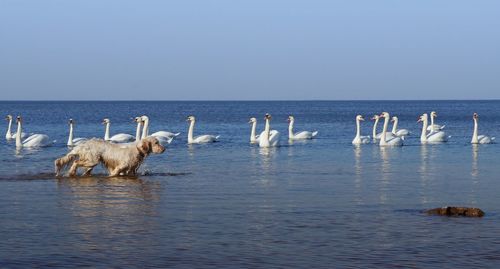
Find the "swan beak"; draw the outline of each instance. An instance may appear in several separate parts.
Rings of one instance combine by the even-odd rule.
[[[361,117],[359,120],[361,121],[365,121],[365,119]]]
[[[422,122],[422,118],[418,118],[417,121],[417,123]]]

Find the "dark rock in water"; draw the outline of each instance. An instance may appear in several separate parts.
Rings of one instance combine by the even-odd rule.
[[[427,214],[432,215],[453,216],[478,217],[482,217],[486,214],[482,210],[478,208],[460,207],[455,207],[447,206],[449,207],[436,208],[425,211]]]

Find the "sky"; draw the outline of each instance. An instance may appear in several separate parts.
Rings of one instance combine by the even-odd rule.
[[[365,0],[324,1],[264,0],[241,1],[227,0],[174,1],[162,0],[131,1],[123,0],[31,0],[0,0],[0,100],[337,100],[500,99],[500,1],[426,0]]]

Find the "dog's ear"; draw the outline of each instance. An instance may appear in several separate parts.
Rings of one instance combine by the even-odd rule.
[[[150,153],[151,151],[151,141],[148,139],[144,139],[140,141],[140,142],[137,146],[140,152],[146,155]]]

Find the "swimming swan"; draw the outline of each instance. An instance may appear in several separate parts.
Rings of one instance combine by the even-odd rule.
[[[154,137],[158,139],[161,145],[170,144],[174,138],[178,136],[181,133],[174,133],[166,131],[159,131],[149,135],[149,117],[148,117],[144,115],[140,117],[144,125],[141,138],[143,139],[149,136],[150,136]]]
[[[67,143],[67,146],[75,146],[83,142],[88,140],[89,139],[83,138],[73,138],[74,122],[72,119],[69,119],[69,135]]]
[[[356,135],[354,139],[352,140],[352,144],[357,145],[361,144],[365,144],[370,143],[370,136],[361,136],[361,132],[360,121],[364,121],[364,119],[361,115],[357,115],[356,118]]]
[[[375,121],[373,127],[372,134],[373,138],[373,142],[375,143],[379,142],[382,135],[382,132],[377,134],[377,126],[380,119],[380,115],[375,115],[370,119]],[[386,139],[392,138],[395,136],[391,133],[387,133],[386,135]]]
[[[493,143],[493,142],[495,139],[495,137],[490,137],[483,135],[478,135],[478,119],[479,117],[477,113],[474,113],[473,115],[474,125],[474,129],[472,138],[471,143],[474,144],[488,144]]]
[[[219,137],[217,134],[217,136],[211,135],[203,135],[197,136],[193,138],[193,134],[195,121],[196,121],[194,116],[188,116],[186,121],[190,122],[189,128],[188,131],[188,144],[194,144],[209,143],[216,142]]]
[[[422,122],[423,124],[421,135],[420,139],[422,144],[429,143],[436,143],[447,142],[449,137],[450,136],[447,136],[445,132],[440,130],[436,131],[432,131],[428,134],[427,135],[428,123],[428,115],[429,114],[425,113],[424,114],[420,116],[417,122]]]
[[[298,140],[311,139],[315,137],[318,133],[318,131],[311,132],[309,131],[302,131],[295,134],[294,134],[293,130],[294,122],[294,118],[293,116],[289,116],[288,118],[289,126],[289,139],[292,140]]]
[[[250,143],[254,144],[259,143],[260,135],[256,135],[256,131],[257,119],[255,117],[251,117],[253,118],[250,118],[249,123],[252,124],[250,138]]]
[[[259,147],[265,147],[263,148],[271,147],[275,147],[279,146],[279,138],[280,134],[279,132],[275,130],[271,130],[270,123],[271,118],[272,118],[270,114],[266,114],[264,118],[266,122],[264,131],[261,133],[259,141]]]
[[[384,122],[382,134],[379,145],[382,146],[403,146],[403,140],[401,137],[393,136],[391,137],[387,136],[387,130],[390,116],[388,112],[383,112],[380,116],[380,117],[384,117]]]
[[[406,129],[397,129],[398,123],[398,117],[394,116],[392,118],[393,126],[392,131],[391,133],[396,136],[400,137],[404,137],[409,135],[411,133]]]
[[[53,141],[50,141],[48,136],[44,134],[34,134],[30,136],[23,141],[21,141],[22,125],[22,119],[19,115],[17,118],[17,124],[16,143],[16,147],[18,148],[25,147],[29,148],[40,147],[44,147],[52,145]]]
[[[434,118],[437,118],[437,113],[434,111],[433,111],[430,113],[431,123],[427,128],[426,130],[431,132],[443,130],[445,127],[445,125],[442,125],[434,124]]]
[[[108,118],[104,118],[106,119],[103,119],[103,123],[105,126],[105,133],[104,140],[109,141],[116,143],[124,143],[131,142],[135,141],[135,137],[129,134],[122,133],[114,135],[115,136],[110,137],[110,121]]]
[[[10,115],[8,115],[7,114],[6,119],[8,122],[8,126],[6,134],[6,139],[8,140],[15,139],[17,133],[12,133],[11,130],[13,119],[14,118]],[[24,139],[27,135],[27,134],[23,132],[21,135],[21,138]]]

